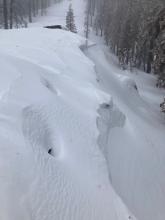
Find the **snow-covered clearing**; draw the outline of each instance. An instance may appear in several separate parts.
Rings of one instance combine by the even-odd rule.
[[[69,8],[69,6],[71,3],[74,10],[75,24],[79,33],[79,34],[84,35],[84,30],[83,25],[84,27],[84,21],[86,5],[86,1],[84,0],[63,0],[63,1],[58,3],[51,7],[47,10],[47,14],[45,16],[37,17],[34,19],[33,23],[28,26],[33,27],[41,27],[49,25],[61,25],[65,27],[66,25],[66,18],[67,12]]]
[[[5,220],[120,220],[135,219],[134,214],[138,220],[165,220],[164,206],[165,202],[165,169],[164,165],[165,157],[164,145],[165,141],[163,118],[159,111],[159,103],[162,99],[165,92],[154,87],[155,77],[143,73],[131,74],[118,68],[115,58],[110,54],[99,38],[91,37],[96,45],[83,52],[81,49],[85,42],[84,38],[64,30],[50,30],[41,28],[46,25],[65,24],[65,17],[68,6],[72,2],[75,14],[76,24],[80,34],[83,35],[85,1],[81,0],[64,1],[50,8],[47,15],[41,18],[36,18],[35,22],[27,29],[23,29],[7,31],[0,31],[1,38],[0,45],[0,64],[1,68],[0,81],[0,205],[0,219]]]

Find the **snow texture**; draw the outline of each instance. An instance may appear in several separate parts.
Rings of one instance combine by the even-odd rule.
[[[97,82],[95,74],[94,65],[83,53],[79,47],[85,43],[84,38],[63,30],[50,30],[42,28],[31,28],[26,29],[7,31],[1,31],[0,54],[0,61],[1,71],[0,80],[1,84],[0,91],[1,96],[0,109],[0,149],[1,153],[0,157],[0,171],[1,175],[0,190],[0,204],[1,208],[0,219],[7,220],[17,220],[21,219],[50,220],[54,219],[63,220],[98,220],[121,220],[126,220],[130,214],[128,210],[114,191],[110,183],[106,160],[101,152],[97,141],[99,137],[99,130],[96,123],[99,113],[99,106],[110,101],[111,97],[96,87]]]
[[[155,76],[136,71],[134,73],[130,73],[127,71],[120,71],[116,63],[116,59],[110,54],[105,46],[104,47],[101,39],[92,38],[97,42],[97,46],[90,48],[86,53],[93,61],[96,65],[95,69],[96,69],[98,81],[98,87],[113,97],[113,106],[112,104],[104,106],[104,109],[99,110],[100,114],[104,116],[104,121],[98,121],[100,133],[101,133],[99,144],[103,150],[103,153],[106,159],[110,178],[112,185],[127,206],[139,220],[164,220],[165,216],[164,204],[165,200],[164,185],[165,179],[164,175],[165,171],[164,164],[165,156],[164,145],[165,141],[164,130],[164,120],[160,111],[159,104],[163,98],[165,92],[155,87],[156,83],[156,79]],[[112,111],[114,107],[116,110]]]
[[[137,219],[142,220],[165,220],[164,166],[165,156],[164,145],[165,141],[163,120],[159,107],[165,92],[154,87],[156,77],[142,73],[131,73],[119,70],[115,56],[111,55],[100,39],[90,35],[94,43],[90,43],[87,51],[84,46],[83,30],[85,1],[81,0],[75,0],[69,1],[65,0],[49,10],[46,17],[37,18],[30,28],[16,30],[0,31],[1,38],[0,45],[0,134],[0,219],[5,220],[97,220],[133,220]],[[80,35],[74,34],[64,30],[53,30],[42,28],[47,25],[64,25],[66,13],[71,1],[73,6],[77,28]]]

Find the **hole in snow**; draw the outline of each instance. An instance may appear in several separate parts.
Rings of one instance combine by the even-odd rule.
[[[48,150],[48,154],[51,154],[49,155],[54,156],[54,152],[53,148],[51,148]]]
[[[44,110],[45,109],[39,108],[35,108],[31,106],[28,107],[24,108],[23,113],[23,132],[24,136],[28,141],[32,147],[34,151],[38,154],[40,154],[40,152],[47,152],[53,156],[57,156],[56,153],[55,148],[51,148],[49,147],[54,145],[53,141],[51,128],[47,120],[47,115]]]

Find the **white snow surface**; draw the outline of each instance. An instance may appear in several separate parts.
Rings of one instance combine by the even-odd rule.
[[[86,4],[86,0],[62,0],[61,2],[57,3],[53,6],[47,9],[47,12],[45,16],[39,16],[33,19],[33,23],[31,24],[29,24],[29,26],[34,27],[41,27],[51,25],[62,25],[64,28],[66,25],[66,18],[67,12],[69,8],[69,5],[72,4],[72,8],[73,8],[75,24],[78,32],[80,33],[78,34],[84,35],[84,27]]]
[[[102,103],[108,103],[112,98],[102,91],[97,89],[94,65],[83,53],[79,48],[84,43],[84,39],[67,31],[59,30],[50,30],[42,28],[30,28],[10,31],[1,31],[0,54],[0,64],[1,68],[0,81],[0,169],[0,219],[7,220],[30,220],[50,220],[54,219],[61,220],[123,220],[128,219],[129,213],[127,209],[111,187],[105,158],[99,148],[97,141],[99,134],[96,121],[99,116],[97,111]],[[48,154],[49,149],[52,149],[52,155]]]
[[[102,40],[91,35],[91,39],[94,43],[88,50],[82,51],[85,41],[83,37],[63,30],[54,30],[44,29],[43,26],[58,24],[65,25],[65,17],[69,4],[73,3],[76,25],[80,35],[83,35],[83,28],[85,4],[85,0],[65,0],[48,9],[47,15],[35,18],[34,23],[27,29],[0,31],[1,40],[0,47],[0,146],[0,220],[115,220],[135,220],[135,215],[137,220],[165,220],[165,214],[165,174],[165,152],[164,148],[165,138],[165,126],[163,117],[160,112],[159,105],[165,94],[164,90],[155,88],[156,77],[137,71],[133,73],[119,69],[116,59],[103,44]],[[51,154],[47,153],[51,148]]]
[[[111,95],[115,106],[120,109],[120,113],[117,114],[115,110],[104,113],[105,121],[109,121],[104,137],[107,137],[106,142],[101,139],[101,146],[106,159],[110,178],[113,187],[136,217],[140,220],[165,220],[165,211],[164,207],[165,201],[165,168],[164,164],[165,158],[165,128],[164,115],[161,115],[159,105],[165,95],[165,91],[160,89],[156,88],[156,77],[136,70],[132,73],[120,70],[117,65],[116,58],[110,54],[108,50],[100,39],[93,36],[91,37],[97,42],[97,46],[89,48],[86,53],[96,65],[95,67],[99,86],[102,90]]]

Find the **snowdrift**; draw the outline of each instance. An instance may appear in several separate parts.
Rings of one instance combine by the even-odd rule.
[[[164,164],[165,158],[165,150],[164,119],[161,114],[159,104],[163,99],[164,91],[161,90],[155,87],[156,83],[156,77],[142,72],[138,73],[131,73],[128,71],[121,71],[111,55],[107,60],[107,52],[108,50],[103,43],[91,48],[86,52],[96,65],[97,76],[99,80],[99,85],[101,89],[113,97],[113,103],[108,106],[104,105],[99,111],[102,117],[98,121],[99,129],[100,133],[99,138],[99,144],[106,159],[110,179],[113,186],[116,191],[121,197],[127,206],[139,220],[165,220],[165,211],[164,207],[165,201],[165,168]]]
[[[84,44],[84,39],[74,34],[61,30],[49,30],[41,28],[26,29],[7,31],[1,31],[0,52],[0,65],[1,69],[0,80],[0,181],[0,219],[7,220],[27,220],[31,219],[40,220],[50,220],[54,219],[61,220],[126,220],[131,215],[121,200],[116,194],[112,188],[110,183],[106,160],[98,144],[100,129],[99,131],[97,120],[100,124],[105,119],[99,106],[109,105],[104,103],[112,103],[111,98],[95,86],[97,82],[94,69],[94,65],[83,53],[79,48]]]

